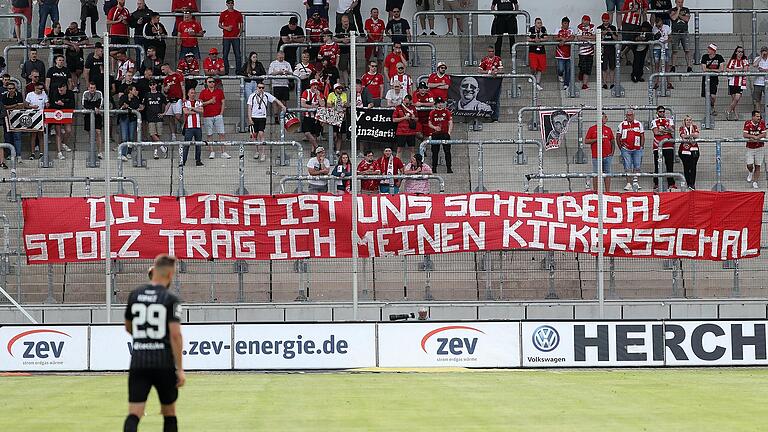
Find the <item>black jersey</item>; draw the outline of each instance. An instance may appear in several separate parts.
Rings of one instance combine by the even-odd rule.
[[[126,306],[125,319],[131,321],[133,339],[131,365],[130,369],[175,369],[175,364],[170,339],[169,322],[179,322],[181,315],[181,306],[178,298],[163,287],[148,284],[140,287],[131,292]]]

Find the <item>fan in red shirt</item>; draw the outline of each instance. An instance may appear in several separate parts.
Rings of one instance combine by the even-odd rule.
[[[374,59],[369,61],[368,71],[362,75],[361,80],[363,87],[367,88],[373,101],[375,107],[379,107],[381,103],[381,99],[384,92],[384,77],[378,71],[377,64]]]
[[[324,59],[328,59],[330,64],[338,67],[339,56],[340,50],[339,44],[333,40],[333,34],[328,31],[323,33],[324,44],[320,46],[319,51],[319,55],[323,57]]]
[[[357,175],[376,175],[381,173],[381,172],[378,166],[377,160],[374,160],[374,155],[373,151],[369,150],[365,152],[365,158],[361,160],[357,167]],[[363,180],[361,183],[361,193],[369,195],[379,192],[379,188],[380,180]]]
[[[408,64],[407,60],[404,54],[403,55],[401,44],[398,42],[394,42],[392,51],[387,55],[384,61],[384,66],[387,71],[388,77],[390,80],[397,72],[397,63]]]
[[[200,71],[199,63],[192,53],[187,53],[183,59],[179,60],[177,67],[177,70],[185,76],[189,76],[198,75]]]
[[[385,30],[386,24],[383,20],[379,18],[379,12],[378,8],[372,8],[370,18],[367,19],[364,24],[364,29],[367,35],[366,42],[382,42]],[[365,46],[365,57],[367,61],[376,61],[380,63],[384,60],[384,51],[382,46]]]
[[[395,108],[392,119],[394,123],[397,123],[396,135],[397,149],[397,157],[401,159],[403,150],[416,145],[416,135],[419,130],[419,125],[416,107],[413,104],[413,99],[411,95],[406,95],[400,105]]]
[[[129,44],[129,29],[128,25],[131,15],[131,14],[125,6],[125,0],[118,0],[118,3],[112,7],[107,15],[107,20],[106,24],[109,26],[109,33],[111,42],[115,44]]]
[[[219,76],[225,75],[225,68],[223,59],[218,56],[218,50],[215,48],[211,48],[209,51],[209,55],[203,62],[203,70],[205,75],[210,76],[218,77]],[[216,83],[217,88],[222,88],[222,81],[217,78]]]
[[[184,12],[185,11],[196,12],[200,11],[197,5],[197,0],[172,0],[171,5],[171,11],[178,13]],[[172,35],[176,37],[178,30],[178,25],[182,22],[183,18],[180,16],[176,16]]]
[[[163,80],[163,91],[166,95],[170,103],[174,102],[183,97],[183,90],[181,84],[184,80],[183,75],[178,71],[172,71],[170,65],[166,63],[162,67],[162,71],[165,76]]]
[[[223,45],[224,75],[229,75],[229,57],[230,49],[234,49],[235,63],[235,73],[239,73],[242,67],[242,56],[239,38],[244,25],[244,21],[242,13],[234,8],[234,0],[226,0],[227,9],[220,13],[218,26],[222,29]]]
[[[435,105],[435,101],[432,93],[429,91],[426,83],[422,81],[418,86],[417,90],[412,96],[414,105],[417,109],[418,129],[422,136],[427,136],[431,135],[431,129],[428,125],[429,119],[429,114],[431,110]]]
[[[766,125],[759,110],[753,110],[751,119],[745,122],[743,130],[743,137],[755,141],[748,141],[746,144],[746,160],[748,173],[747,181],[752,183],[753,188],[759,188],[759,183],[760,168],[764,159],[764,142],[760,140],[766,139]]]
[[[439,97],[435,98],[436,109],[430,110],[428,124],[431,131],[431,139],[436,140],[450,140],[453,127],[452,115],[450,110],[446,109],[445,100]],[[437,173],[437,168],[439,161],[439,156],[440,144],[431,144],[432,162],[432,166],[433,172]],[[453,173],[452,169],[451,144],[443,144],[447,173]]]
[[[376,161],[376,169],[378,169],[382,175],[395,175],[402,174],[404,169],[404,165],[399,157],[392,155],[392,150],[388,147],[383,150],[383,156]],[[401,180],[394,179],[394,186],[391,180],[381,180],[379,190],[382,193],[390,193],[390,187],[393,187],[393,192],[398,194]]]
[[[319,12],[314,12],[311,18],[306,21],[305,28],[307,37],[311,43],[319,43],[323,42],[323,34],[327,31],[329,31],[329,27],[328,20],[320,16]],[[310,55],[313,60],[317,57],[318,51],[318,47],[309,47]]]
[[[495,55],[495,49],[492,45],[487,48],[487,56],[483,58],[478,68],[483,72],[489,74],[495,74],[500,72],[503,70],[503,66],[501,58]]]
[[[180,39],[180,56],[182,56],[189,52],[193,53],[199,60],[200,55],[197,38],[204,36],[205,32],[199,22],[194,20],[190,12],[185,10],[184,19],[178,26],[178,31]]]
[[[440,98],[444,100],[448,100],[448,92],[451,82],[451,76],[446,73],[447,65],[443,62],[439,62],[437,65],[437,71],[430,74],[427,80],[427,86],[435,98]]]
[[[602,160],[598,160],[598,146],[597,148],[598,138],[597,125],[594,125],[589,128],[585,137],[585,143],[591,146],[592,159],[593,165],[593,173],[598,173],[598,163],[602,164],[603,173],[611,174],[611,165],[615,142],[614,134],[611,128],[607,126],[608,118],[606,114],[603,114],[602,121]],[[610,177],[605,177],[605,191],[610,192]],[[597,190],[597,179],[595,176],[592,181],[593,190]]]

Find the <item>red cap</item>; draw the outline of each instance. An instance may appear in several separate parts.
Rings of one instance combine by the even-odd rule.
[[[586,15],[582,16],[582,21],[591,21],[591,19],[589,15]]]
[[[217,48],[214,47],[209,50],[209,54],[218,54],[218,52]]]
[[[602,20],[610,20],[610,13],[609,15],[606,11],[606,13],[603,13],[601,17]]]

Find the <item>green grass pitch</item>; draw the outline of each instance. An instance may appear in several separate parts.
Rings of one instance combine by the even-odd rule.
[[[449,371],[425,373],[364,372],[314,373],[188,373],[187,385],[181,391],[177,409],[181,431],[482,431],[728,431],[768,431],[768,368],[724,368],[717,369],[545,370]],[[44,375],[0,377],[0,432],[24,431],[120,431],[126,412],[126,374],[99,375]],[[154,390],[138,430],[162,431],[162,418]]]

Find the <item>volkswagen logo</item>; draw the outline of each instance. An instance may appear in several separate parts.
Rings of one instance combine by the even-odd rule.
[[[560,337],[556,329],[548,325],[544,325],[535,329],[532,337],[532,341],[535,348],[542,352],[549,352],[554,350],[559,345]]]

